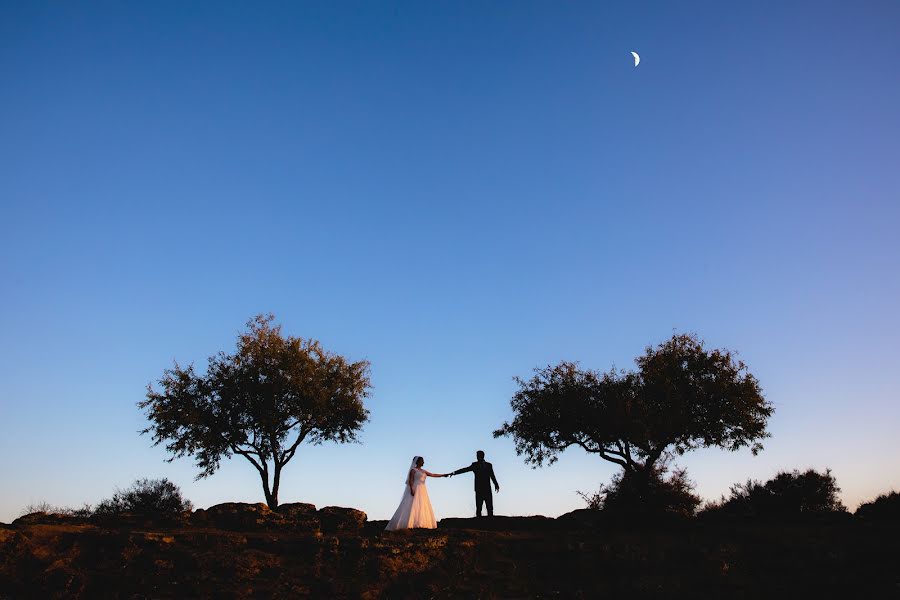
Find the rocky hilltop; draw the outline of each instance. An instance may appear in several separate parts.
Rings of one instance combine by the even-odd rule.
[[[851,516],[797,523],[712,522],[696,519],[627,526],[593,511],[576,511],[555,519],[543,517],[495,517],[491,519],[443,519],[436,530],[383,532],[385,521],[368,521],[364,512],[348,508],[287,504],[274,513],[262,504],[227,503],[165,519],[128,515],[80,518],[34,513],[0,526],[0,598],[194,598],[318,597],[329,598],[679,598],[698,593],[708,597],[750,598],[801,594],[814,597],[897,597],[900,593],[900,526],[866,523]]]

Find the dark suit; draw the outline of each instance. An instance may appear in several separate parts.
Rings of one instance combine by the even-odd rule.
[[[493,506],[492,499],[491,482],[499,488],[499,485],[493,471],[491,463],[484,461],[477,461],[472,463],[469,467],[463,468],[453,472],[454,475],[472,471],[475,476],[474,481],[474,487],[476,498],[476,515],[481,517],[482,509],[482,505],[486,503],[488,515],[493,517]]]

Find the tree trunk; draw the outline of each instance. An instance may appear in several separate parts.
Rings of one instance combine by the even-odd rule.
[[[272,493],[269,489],[268,485],[264,485],[264,491],[266,502],[270,510],[277,510],[278,504],[277,491]]]
[[[645,509],[649,501],[650,489],[650,482],[653,472],[653,465],[635,463],[635,467],[630,473],[632,489],[637,496],[638,506],[635,507],[639,510]]]
[[[269,485],[267,471],[260,471],[260,474],[263,486],[264,495],[268,506],[270,510],[276,510],[278,506],[278,482],[280,478],[280,467],[276,467],[275,483],[271,491]]]
[[[282,465],[276,462],[274,471],[273,484],[271,494],[271,499],[269,502],[269,508],[274,511],[278,506],[278,496],[280,484],[280,477]]]

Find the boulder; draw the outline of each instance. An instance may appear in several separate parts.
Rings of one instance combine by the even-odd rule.
[[[280,514],[272,512],[265,503],[252,503],[229,502],[212,506],[204,510],[196,510],[191,517],[192,522],[223,529],[238,530],[267,529],[277,524],[283,520]]]
[[[277,512],[283,520],[283,526],[296,530],[309,531],[313,532],[320,531],[321,527],[320,520],[315,505],[307,503],[287,503],[281,505],[277,508]]]
[[[282,504],[277,507],[277,512],[285,518],[291,520],[293,520],[299,516],[307,516],[316,514],[316,508],[314,504],[296,502],[298,503],[288,503]]]
[[[327,532],[344,531],[356,531],[362,529],[367,519],[367,515],[362,511],[351,508],[329,506],[321,509],[316,513],[321,523],[322,530]]]

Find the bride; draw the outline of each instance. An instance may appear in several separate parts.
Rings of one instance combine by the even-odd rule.
[[[423,469],[424,459],[417,455],[413,460],[407,475],[405,491],[399,506],[385,529],[387,531],[414,528],[424,528],[435,529],[437,524],[425,483],[427,477],[448,477],[448,474],[433,474]]]

